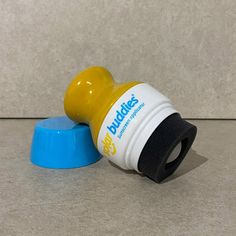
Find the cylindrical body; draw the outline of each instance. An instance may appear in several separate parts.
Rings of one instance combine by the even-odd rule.
[[[134,169],[138,171],[138,161],[142,150],[147,141],[158,125],[167,117],[177,112],[170,103],[169,99],[164,96],[148,84],[142,83],[134,86],[125,92],[113,105],[106,115],[99,132],[97,143],[98,150],[104,155],[106,156],[113,162],[124,169]]]
[[[175,171],[191,146],[196,134],[196,127],[182,119],[178,113],[171,104],[170,100],[148,84],[139,82],[133,82],[121,84],[117,84],[112,80],[112,76],[106,69],[99,67],[92,67],[77,75],[69,86],[65,96],[65,110],[67,115],[72,119],[81,122],[85,122],[90,125],[94,142],[101,154],[105,156],[121,168],[126,169],[133,169],[139,172],[142,172],[155,181],[159,182]]]

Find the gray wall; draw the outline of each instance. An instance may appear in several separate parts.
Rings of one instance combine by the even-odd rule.
[[[236,0],[230,0],[96,0],[0,0],[0,117],[39,117],[63,114],[63,94],[66,87],[75,73],[91,65],[102,65],[110,69],[117,81],[138,80],[149,82],[170,98],[184,117],[201,118],[236,118]]]

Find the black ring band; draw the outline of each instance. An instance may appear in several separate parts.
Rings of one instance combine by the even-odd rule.
[[[178,113],[175,113],[166,118],[155,130],[149,138],[144,147],[142,151],[139,159],[138,166],[139,171],[143,173],[156,182],[160,182],[170,175],[175,171],[182,161],[186,155],[190,148],[196,136],[197,131],[197,127],[184,120],[181,117]],[[181,142],[181,150],[179,155],[173,162],[167,163],[168,158],[176,146]]]

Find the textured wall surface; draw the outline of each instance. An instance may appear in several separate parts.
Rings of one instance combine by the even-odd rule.
[[[236,118],[236,0],[230,0],[108,0],[13,0],[0,0],[0,106],[0,117],[26,117],[49,116],[63,114],[63,98],[64,90],[74,74],[90,65],[102,65],[111,70],[116,80],[120,81],[135,80],[142,80],[150,83],[171,99],[177,109],[181,111],[184,117],[203,118]]]

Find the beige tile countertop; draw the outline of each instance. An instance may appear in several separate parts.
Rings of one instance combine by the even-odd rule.
[[[12,120],[2,119],[0,125],[0,235],[84,235],[164,235],[220,235],[236,235],[236,121],[190,121],[198,126],[198,135],[193,147],[185,160],[174,175],[161,184],[157,184],[147,178],[133,172],[125,172],[113,166],[104,158],[100,161],[86,168],[63,170],[53,170],[40,168],[31,164],[29,158],[31,139],[34,125],[37,120]]]

